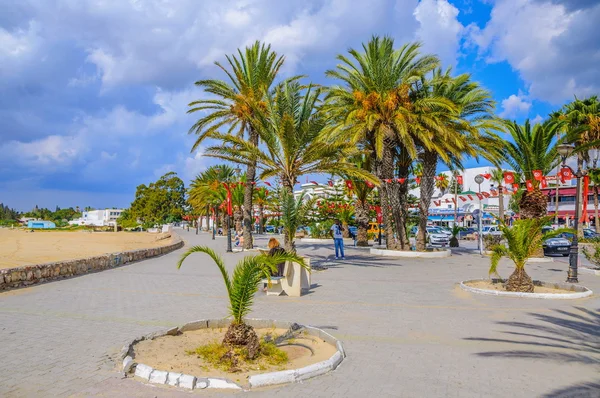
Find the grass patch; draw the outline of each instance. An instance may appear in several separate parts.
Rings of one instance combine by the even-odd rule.
[[[247,359],[247,350],[244,348],[230,348],[217,341],[214,341],[208,344],[195,348],[197,349],[185,351],[189,355],[195,355],[214,368],[230,372],[236,372],[250,370],[264,370],[271,366],[281,366],[287,363],[289,360],[287,353],[276,346],[274,343],[261,341],[259,346],[261,347],[259,356],[253,360]]]

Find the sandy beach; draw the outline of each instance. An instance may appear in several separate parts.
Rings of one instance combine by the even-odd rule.
[[[104,254],[166,245],[172,242],[172,239],[156,240],[157,235],[144,232],[94,232],[90,233],[81,231],[67,232],[29,232],[0,228],[0,269],[51,262],[68,259],[75,259]]]

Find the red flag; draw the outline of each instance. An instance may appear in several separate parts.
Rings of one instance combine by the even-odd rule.
[[[542,189],[547,188],[547,181],[545,176],[543,176],[541,180],[541,187]]]
[[[376,206],[375,208],[376,212],[377,221],[380,225],[383,221],[381,208],[380,206]]]
[[[370,188],[374,188],[375,185],[371,182],[369,181],[367,181],[365,182],[367,187]]]
[[[440,181],[444,179],[444,177],[438,176],[433,177],[436,178],[434,179]]]
[[[268,185],[269,187],[273,187],[272,186],[268,181],[264,181],[264,184]]]
[[[416,177],[415,180],[417,185],[419,185],[421,180],[421,179],[420,177]]]
[[[543,177],[543,175],[542,170],[533,170],[533,176],[535,180],[541,181]]]
[[[469,194],[467,195],[470,200],[473,200],[473,196]]]
[[[587,207],[588,203],[589,185],[589,176],[585,175],[583,179],[583,197],[582,212],[583,222],[588,222],[588,218]]]
[[[437,201],[434,200],[433,203],[434,201],[434,205],[438,207],[441,206],[441,200]]]
[[[482,175],[485,179],[489,179],[491,178],[491,174],[487,173],[486,174],[482,174]]]
[[[315,181],[311,181],[309,182],[315,185],[320,185]]]
[[[512,183],[513,191],[516,192],[517,192],[519,188],[519,184],[515,183],[513,185]]]
[[[489,193],[484,191],[483,193],[482,191],[482,195],[486,198],[489,198],[490,196],[490,194]]]
[[[404,183],[406,180],[406,178],[399,178],[396,180],[400,183]]]
[[[534,189],[533,184],[531,180],[526,180],[526,184],[527,190],[531,192]]]
[[[514,184],[515,181],[514,174],[513,172],[506,171],[503,173],[504,179],[504,180],[507,185]]]
[[[560,169],[560,174],[562,182],[564,182],[573,178],[571,171],[572,170],[568,167],[564,167]]]
[[[457,183],[461,185],[463,184],[463,176],[460,176],[460,175],[456,177],[457,179]]]
[[[467,200],[464,196],[459,196],[460,199],[464,202],[468,201]]]
[[[392,181],[392,179],[385,179],[384,181],[387,183],[391,183]]]
[[[353,189],[353,184],[351,180],[346,180],[345,182],[348,189],[351,190]]]
[[[333,185],[333,181],[329,180],[328,183],[329,186],[332,187],[333,187],[334,183]]]

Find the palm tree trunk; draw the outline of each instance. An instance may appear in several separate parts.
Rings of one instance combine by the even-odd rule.
[[[295,230],[291,231],[288,231],[288,227],[284,226],[284,246],[285,250],[289,253],[296,253],[295,240]],[[290,181],[285,178],[281,178],[282,185],[289,195],[293,195],[293,186],[295,181]]]
[[[396,250],[400,247],[394,235],[401,223],[400,212],[401,207],[398,190],[393,188],[399,186],[395,183],[386,183],[385,179],[394,180],[394,146],[392,141],[387,139],[384,141],[383,155],[381,159],[375,158],[374,163],[376,176],[380,179],[380,197],[383,220],[385,225],[386,245],[386,249]]]
[[[367,202],[362,202],[358,201],[355,205],[355,213],[356,219],[358,226],[357,235],[357,239],[356,246],[368,246],[368,235],[367,233],[369,225],[369,207]]]
[[[409,184],[407,183],[400,184],[398,190],[398,197],[400,205],[400,216],[399,241],[401,250],[410,250],[410,246],[409,235],[407,230],[408,210],[408,188]],[[404,178],[408,181],[410,171],[408,166],[401,166],[398,171],[398,178]]]
[[[434,179],[436,171],[438,156],[434,151],[425,151],[422,156],[423,172],[420,188],[419,213],[419,227],[416,242],[416,247],[417,251],[426,251],[426,230],[428,218],[428,212],[434,190]]]
[[[259,206],[259,234],[263,234],[264,232],[264,226],[263,228],[264,222],[264,206],[265,205],[261,204]]]
[[[348,223],[345,221],[343,221],[342,223],[343,233],[342,231],[343,238],[349,238],[350,236],[348,228]]]
[[[514,272],[509,278],[506,284],[506,290],[514,292],[527,292],[532,293],[534,290],[534,285],[532,280],[525,271],[525,267],[516,267]]]
[[[252,230],[253,222],[253,203],[254,185],[256,174],[256,161],[253,161],[252,164],[248,165],[246,172],[246,179],[247,183],[244,190],[243,223],[244,250],[253,248]],[[249,133],[249,141],[251,145],[257,147],[259,138],[258,134],[254,129],[250,128]]]

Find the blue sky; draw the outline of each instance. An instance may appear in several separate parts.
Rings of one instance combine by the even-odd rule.
[[[415,40],[423,41],[423,51],[439,54],[444,67],[452,65],[457,73],[468,72],[493,92],[499,115],[520,120],[528,118],[540,120],[574,96],[586,96],[600,93],[600,45],[594,32],[600,17],[600,3],[594,0],[422,0],[372,0],[367,2],[347,0],[291,0],[286,2],[265,0],[0,0],[0,197],[0,202],[24,211],[37,206],[124,207],[132,201],[136,185],[152,182],[167,171],[175,171],[187,182],[214,161],[203,157],[201,152],[189,153],[194,138],[186,133],[195,119],[185,113],[189,102],[204,95],[193,86],[194,80],[222,77],[212,63],[257,39],[271,43],[277,52],[287,55],[283,75],[306,74],[313,82],[328,84],[323,71],[336,66],[335,56],[368,40],[372,34],[391,35],[398,44]]]

